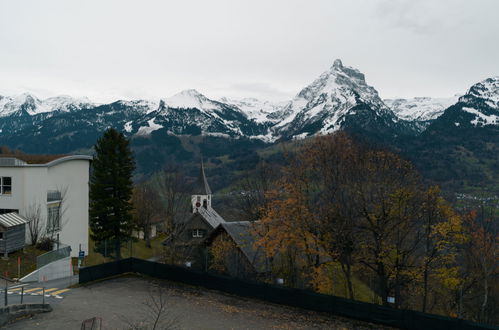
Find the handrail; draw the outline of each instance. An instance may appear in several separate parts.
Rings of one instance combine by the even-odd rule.
[[[71,252],[71,247],[69,246],[64,246],[56,250],[50,251],[41,255],[37,256],[36,261],[37,259],[37,269],[39,269],[44,266],[50,263],[70,256]]]

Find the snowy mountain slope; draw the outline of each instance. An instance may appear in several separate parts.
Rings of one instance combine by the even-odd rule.
[[[428,130],[433,133],[437,131],[460,131],[464,129],[482,128],[496,131],[499,130],[499,76],[486,79],[471,86],[467,93],[460,97],[457,103],[449,108],[431,124]]]
[[[280,112],[287,102],[275,102],[265,101],[254,98],[243,98],[239,99],[227,98],[224,97],[220,99],[220,102],[234,106],[240,109],[248,118],[253,120],[258,123],[278,123],[278,118],[274,115]]]
[[[385,104],[379,96],[377,91],[366,83],[364,75],[356,69],[344,66],[340,60],[335,60],[332,67],[309,85],[300,91],[295,98],[286,105],[282,111],[283,119],[274,126],[274,134],[287,136],[300,137],[316,134],[326,134],[350,126],[371,130],[394,131],[401,129],[401,124],[396,116]]]
[[[384,102],[399,118],[410,121],[428,121],[433,120],[440,116],[448,107],[454,104],[458,101],[460,95],[455,94],[453,97],[443,98],[418,97],[407,99],[384,99]]]
[[[201,135],[229,137],[250,137],[264,133],[266,129],[266,126],[249,119],[245,113],[235,106],[210,99],[193,89],[183,91],[170,97],[161,100],[157,110],[149,113],[145,116],[136,122],[129,124],[128,130],[131,134],[146,135],[154,131],[164,128],[169,134],[182,135]]]
[[[13,116],[20,116],[27,115],[31,116],[43,113],[57,111],[64,112],[75,111],[87,108],[93,107],[96,105],[86,98],[73,98],[69,96],[60,96],[48,98],[42,101],[35,96],[26,93],[13,97],[5,96],[0,98],[0,117]]]

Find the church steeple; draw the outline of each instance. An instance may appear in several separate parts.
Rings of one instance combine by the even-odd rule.
[[[204,169],[204,164],[202,160],[201,162],[200,173],[197,181],[194,187],[192,197],[191,195],[191,200],[193,213],[196,213],[199,208],[202,207],[206,209],[211,209],[211,197],[212,193],[207,180]]]

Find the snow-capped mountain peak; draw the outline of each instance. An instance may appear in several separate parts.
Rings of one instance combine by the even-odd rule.
[[[462,105],[461,109],[473,118],[470,122],[472,126],[480,126],[499,125],[499,76],[495,76],[484,80],[473,85],[466,94],[459,98],[459,103]]]
[[[337,59],[330,68],[310,84],[299,92],[294,99],[285,106],[282,112],[284,119],[279,122],[276,127],[285,131],[293,130],[294,131],[304,129],[308,126],[319,127],[317,133],[327,133],[340,129],[347,115],[356,113],[353,108],[362,104],[366,105],[378,115],[387,115],[394,117],[390,110],[383,102],[380,98],[377,91],[366,83],[364,74],[355,68],[344,66],[341,60]],[[307,134],[311,133],[309,129]]]
[[[488,106],[495,109],[499,109],[499,76],[495,76],[484,80],[480,82],[475,84],[469,89],[468,93],[462,96],[458,101],[465,103],[469,102],[474,99],[478,99],[483,101]]]
[[[195,108],[204,111],[219,109],[220,107],[217,102],[209,99],[205,96],[194,89],[188,89],[176,94],[163,100],[165,105],[170,108],[179,108],[186,109]]]

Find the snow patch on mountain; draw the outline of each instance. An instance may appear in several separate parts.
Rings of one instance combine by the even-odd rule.
[[[149,126],[141,126],[138,131],[136,135],[148,135],[152,132],[159,129],[163,128],[163,126],[155,123],[155,119],[157,118],[153,118],[149,120],[148,119],[147,124]]]
[[[426,121],[435,119],[441,115],[446,109],[457,102],[460,96],[461,95],[455,95],[452,97],[442,98],[418,97],[407,99],[400,98],[394,99],[385,99],[384,102],[400,119],[411,121]]]
[[[464,111],[475,115],[475,120],[474,118],[471,122],[472,125],[477,126],[498,125],[499,123],[499,116],[495,115],[487,115],[474,108],[463,107],[462,110]]]
[[[127,121],[129,122],[126,122],[124,126],[124,130],[128,133],[131,133],[132,129],[132,121]]]
[[[133,108],[143,113],[148,114],[152,112],[157,110],[159,106],[159,103],[155,101],[147,100],[120,100],[117,102],[127,107]]]

